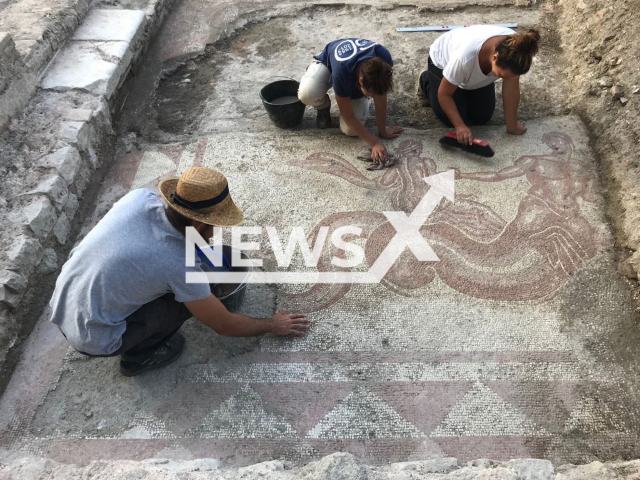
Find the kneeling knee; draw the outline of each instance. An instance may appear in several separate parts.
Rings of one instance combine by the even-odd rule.
[[[313,106],[313,100],[311,96],[307,91],[300,89],[298,92],[298,99],[304,104],[308,106]]]
[[[468,123],[472,125],[484,125],[488,123],[491,119],[493,115],[493,111],[489,113],[479,114],[478,114],[471,116],[470,115],[469,121]]]
[[[348,125],[341,119],[340,124],[340,129],[342,133],[348,136],[353,137],[357,136],[357,133]]]
[[[317,108],[323,108],[325,101],[325,95],[315,95],[307,89],[300,88],[298,92],[298,99],[305,105]]]

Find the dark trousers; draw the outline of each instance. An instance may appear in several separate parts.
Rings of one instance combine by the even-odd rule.
[[[151,352],[178,331],[185,321],[189,319],[192,315],[183,303],[176,301],[173,293],[169,293],[144,305],[128,317],[126,319],[127,326],[122,338],[122,346],[108,357],[124,354],[128,357],[143,356],[147,353]]]
[[[462,120],[468,125],[479,125],[486,124],[491,118],[495,109],[495,86],[493,83],[484,87],[473,90],[465,90],[458,87],[452,96]],[[435,66],[429,56],[428,63],[428,69],[420,76],[420,86],[422,90],[428,98],[435,115],[448,126],[453,125],[440,105],[437,94],[443,77],[442,70]]]

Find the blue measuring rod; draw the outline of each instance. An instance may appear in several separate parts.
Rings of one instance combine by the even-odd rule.
[[[455,29],[468,27],[472,25],[443,25],[439,26],[433,26],[411,27],[398,27],[396,30],[399,32],[420,32],[443,31],[447,31]],[[516,23],[509,23],[505,24],[494,24],[493,26],[503,27],[508,28],[515,28],[519,25]]]

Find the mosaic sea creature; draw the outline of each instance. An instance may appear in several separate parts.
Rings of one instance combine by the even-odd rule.
[[[599,233],[581,213],[581,201],[594,202],[597,176],[585,163],[573,157],[574,148],[571,139],[563,133],[546,133],[541,140],[553,150],[550,154],[519,157],[512,166],[496,171],[468,173],[456,171],[456,178],[485,182],[500,182],[523,176],[531,186],[520,202],[515,218],[507,222],[488,206],[479,202],[474,196],[456,195],[456,203],[442,202],[420,230],[441,260],[438,262],[420,262],[406,248],[381,283],[400,295],[412,295],[432,281],[437,276],[450,287],[464,294],[479,298],[501,300],[537,300],[550,297],[569,280],[569,276],[597,253]],[[401,161],[375,179],[368,178],[340,156],[329,153],[315,153],[305,159],[292,161],[291,165],[336,176],[362,188],[387,192],[393,209],[410,213],[430,188],[423,178],[438,173],[435,161],[422,156],[422,141],[408,140],[401,143],[393,154]],[[367,265],[371,266],[395,234],[395,230],[382,213],[369,211],[335,213],[324,218],[309,235],[310,243],[316,238],[319,227],[330,227],[329,235],[340,226],[353,225],[362,228]],[[327,308],[342,298],[352,287],[348,284],[316,284],[307,291],[287,295],[294,306],[308,312]],[[330,246],[324,249],[318,265],[318,271],[343,271],[330,262],[332,257],[345,253]]]

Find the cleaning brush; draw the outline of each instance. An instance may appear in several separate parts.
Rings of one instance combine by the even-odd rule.
[[[473,154],[479,155],[485,157],[494,157],[494,152],[487,141],[474,139],[472,144],[470,145],[463,144],[458,142],[456,132],[446,132],[444,136],[440,139],[440,143],[444,146],[449,147],[454,147],[459,148]]]

